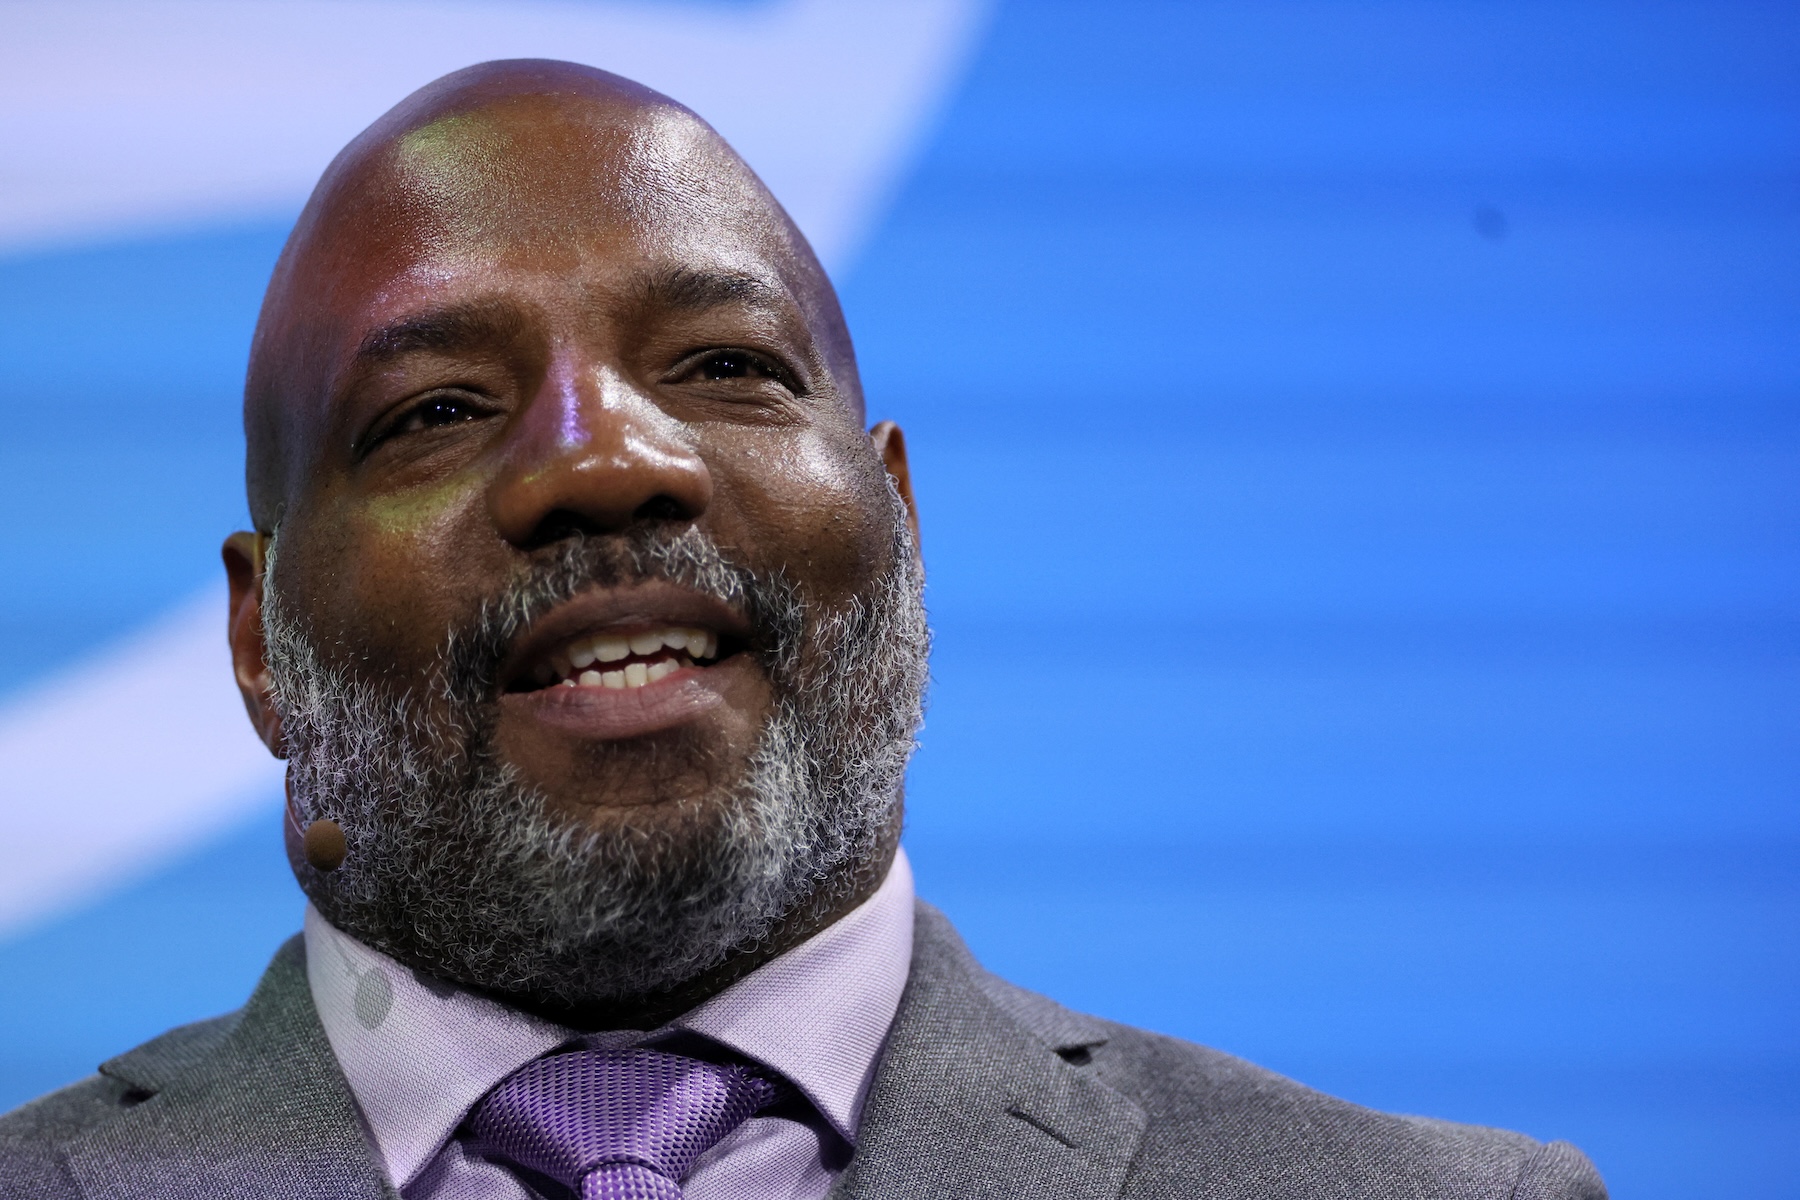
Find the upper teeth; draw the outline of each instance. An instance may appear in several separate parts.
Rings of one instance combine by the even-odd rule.
[[[666,648],[685,653],[695,660],[711,659],[717,654],[717,636],[711,632],[692,628],[668,628],[637,633],[627,636],[603,634],[576,640],[552,657],[552,664],[565,682],[591,686],[636,687],[660,678],[676,669],[678,664],[668,660],[651,664],[633,663],[619,670],[600,672],[586,669],[597,663],[613,663],[632,656],[648,657]]]

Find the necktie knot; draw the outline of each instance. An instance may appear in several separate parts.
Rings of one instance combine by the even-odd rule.
[[[501,1082],[473,1109],[471,1124],[476,1149],[570,1188],[585,1200],[679,1200],[681,1180],[700,1156],[778,1095],[778,1086],[739,1065],[721,1065],[649,1049],[572,1051],[533,1061]]]

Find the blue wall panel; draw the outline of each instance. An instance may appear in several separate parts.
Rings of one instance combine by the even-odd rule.
[[[921,882],[993,967],[1072,1004],[1220,1046],[1372,1105],[1518,1127],[1587,1147],[1622,1196],[1800,1196],[1800,622],[1800,21],[1791,7],[1749,4],[1004,4],[970,75],[844,289],[875,415],[902,419],[915,455],[939,651],[930,721],[911,782],[909,843]],[[218,536],[241,520],[235,393],[256,298],[282,232],[273,224],[0,264],[0,357],[10,377],[0,490],[0,687],[17,687],[210,578]],[[210,849],[0,950],[0,1106],[22,1099],[169,1023],[232,1006],[298,914],[269,813]]]

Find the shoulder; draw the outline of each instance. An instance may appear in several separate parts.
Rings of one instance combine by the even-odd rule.
[[[1190,1042],[1075,1012],[996,977],[965,958],[977,989],[1003,1014],[1068,1062],[1142,1111],[1143,1135],[1127,1175],[1124,1197],[1300,1198],[1324,1196],[1475,1200],[1605,1200],[1605,1186],[1587,1158],[1566,1142],[1543,1143],[1510,1131],[1379,1112],[1328,1095],[1233,1056]],[[952,955],[961,947],[940,914],[922,909],[928,937],[944,942]]]
[[[94,1075],[41,1097],[0,1116],[0,1195],[46,1197],[82,1194],[65,1166],[64,1151],[70,1144],[107,1126],[151,1094],[147,1081],[213,1050],[236,1022],[236,1013],[171,1030],[102,1066]]]
[[[67,1164],[80,1147],[108,1140],[150,1109],[167,1105],[146,1103],[182,1080],[217,1072],[221,1059],[243,1059],[222,1052],[243,1030],[246,1015],[257,1002],[254,996],[250,1005],[225,1015],[175,1028],[101,1064],[94,1075],[0,1115],[0,1197],[80,1195]],[[293,997],[296,977],[304,985],[304,951],[295,937],[280,949],[256,991]]]
[[[1142,1106],[1149,1120],[1130,1192],[1148,1196],[1180,1194],[1202,1146],[1208,1174],[1233,1179],[1244,1196],[1277,1196],[1494,1197],[1498,1200],[1602,1200],[1607,1193],[1587,1158],[1567,1143],[1543,1143],[1509,1131],[1376,1111],[1345,1101],[1216,1050],[1126,1026],[1108,1023],[1108,1041],[1092,1048],[1092,1069],[1098,1078]]]
[[[295,937],[278,951],[242,1010],[172,1031],[101,1065],[97,1075],[0,1118],[0,1197],[126,1197],[201,1200],[279,1196],[391,1198],[309,994],[302,941]]]

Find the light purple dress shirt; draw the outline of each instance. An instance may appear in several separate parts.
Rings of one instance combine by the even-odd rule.
[[[473,1105],[505,1076],[552,1049],[575,1042],[594,1048],[643,1044],[680,1032],[702,1035],[780,1073],[810,1101],[813,1111],[805,1122],[785,1116],[753,1116],[699,1159],[683,1184],[685,1200],[821,1200],[856,1142],[860,1111],[907,979],[913,932],[913,885],[909,865],[901,852],[877,893],[849,914],[659,1030],[584,1035],[482,997],[435,984],[331,926],[309,905],[304,927],[309,985],[317,1010],[387,1176],[406,1200],[531,1200],[532,1195],[507,1169],[467,1155],[454,1135]]]

